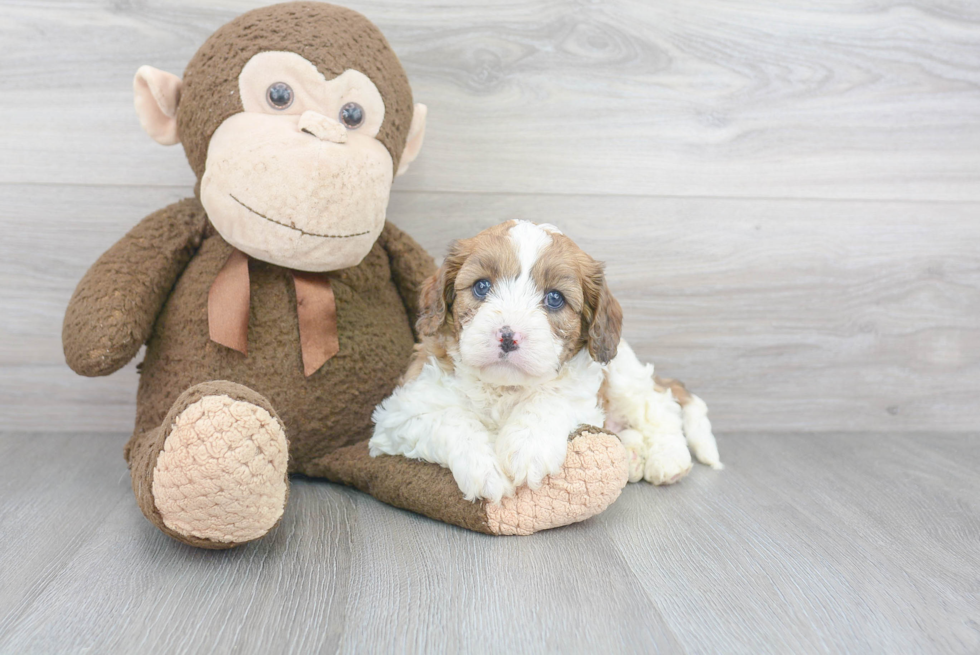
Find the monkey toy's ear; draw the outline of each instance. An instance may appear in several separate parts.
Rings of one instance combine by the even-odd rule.
[[[400,175],[406,172],[410,165],[417,157],[421,148],[425,132],[427,109],[426,105],[419,103],[415,103],[413,110],[413,115],[411,123],[396,175]]]
[[[142,127],[154,140],[163,145],[173,145],[179,143],[177,128],[176,114],[182,87],[182,80],[173,74],[148,66],[140,66],[134,78],[134,103]]]

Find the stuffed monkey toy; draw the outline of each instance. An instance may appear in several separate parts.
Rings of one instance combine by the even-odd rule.
[[[593,427],[570,435],[566,468],[534,491],[525,487],[499,504],[466,502],[448,470],[434,464],[392,456],[368,456],[373,407],[392,391],[411,359],[422,281],[436,270],[432,259],[417,243],[385,219],[392,178],[406,169],[419,152],[425,129],[426,107],[414,104],[406,73],[378,28],[353,10],[318,2],[295,2],[250,11],[217,30],[191,59],[182,78],[144,65],[134,79],[136,109],[144,129],[160,144],[181,144],[198,180],[194,196],[149,215],[97,260],[78,285],[64,317],[63,342],[68,366],[85,377],[107,375],[121,368],[147,345],[140,371],[135,430],[125,449],[137,503],[147,519],[170,537],[201,548],[228,548],[263,537],[279,523],[287,502],[290,472],[353,486],[386,503],[473,530],[491,534],[524,534],[582,520],[608,507],[626,483],[626,453],[616,438]]]

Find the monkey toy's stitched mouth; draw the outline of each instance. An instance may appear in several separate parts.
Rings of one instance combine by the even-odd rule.
[[[365,231],[347,235],[342,235],[322,234],[309,232],[297,227],[276,220],[268,217],[256,211],[241,201],[233,195],[229,194],[230,198],[250,212],[263,219],[272,223],[298,232],[305,236],[310,236],[324,238],[339,239],[352,238],[369,234],[369,231]]]

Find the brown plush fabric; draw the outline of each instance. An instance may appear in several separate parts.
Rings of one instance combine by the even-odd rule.
[[[392,278],[404,303],[405,308],[411,320],[411,325],[414,333],[416,320],[419,315],[421,287],[424,281],[436,271],[435,263],[431,256],[425,251],[410,237],[390,222],[386,223],[379,240],[388,255]]]
[[[130,464],[132,485],[139,507],[148,520],[163,532],[176,539],[193,546],[209,549],[228,549],[240,544],[232,542],[218,542],[178,533],[166,526],[154,502],[152,491],[153,474],[157,461],[177,417],[188,406],[209,395],[226,395],[264,408],[275,418],[279,418],[270,403],[260,395],[243,386],[225,381],[215,381],[194,386],[180,395],[171,408],[162,424],[138,439],[131,440],[125,450],[125,455]]]
[[[304,376],[294,284],[289,270],[252,259],[249,264],[251,298],[247,356],[210,341],[207,316],[207,299],[209,287],[232,249],[216,232],[207,236],[171,292],[153,327],[142,368],[137,403],[136,439],[159,426],[179,394],[193,385],[213,380],[228,380],[243,384],[269,400],[284,422],[290,442],[291,470],[302,472],[304,464],[337,448],[370,438],[372,410],[394,387],[408,363],[414,342],[410,318],[392,276],[390,256],[379,240],[360,266],[326,274],[331,282],[337,306],[340,352],[309,377]],[[413,252],[418,270],[401,263],[405,284],[416,287],[434,268],[434,263],[412,239],[392,228],[387,228],[387,246]],[[139,259],[128,262],[129,267],[139,267]]]
[[[346,8],[319,2],[293,2],[261,8],[245,13],[217,30],[202,46],[188,64],[183,77],[184,84],[177,114],[178,132],[190,164],[199,180],[204,171],[208,145],[213,133],[226,118],[242,111],[238,82],[239,73],[250,58],[263,51],[287,51],[296,53],[314,64],[327,80],[332,79],[347,69],[358,69],[374,82],[385,101],[385,119],[376,138],[386,146],[393,160],[393,171],[397,171],[413,113],[412,93],[402,66],[380,30],[359,13]]]
[[[149,215],[99,258],[79,283],[70,301],[63,323],[63,347],[68,365],[77,373],[87,376],[99,376],[111,374],[129,362],[149,337],[156,318],[175,282],[200,245],[207,221],[203,208],[192,198],[176,203]]]
[[[494,534],[487,524],[487,514],[483,503],[466,501],[449,470],[438,465],[396,456],[383,455],[376,458],[370,458],[367,442],[362,442],[335,451],[306,464],[304,472],[308,475],[323,478],[356,488],[385,503],[421,514],[431,518],[486,534]]]
[[[528,535],[540,530],[553,528],[584,520],[601,512],[617,499],[628,481],[627,454],[617,436],[592,426],[582,426],[570,435],[566,464],[560,473],[546,478],[538,491],[521,486],[513,497],[504,498],[499,505],[466,501],[449,470],[438,465],[386,455],[371,459],[366,441],[339,449],[306,465],[305,473],[356,488],[385,503],[471,530],[492,535]]]

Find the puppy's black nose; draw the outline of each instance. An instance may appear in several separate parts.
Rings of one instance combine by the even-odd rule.
[[[514,332],[508,328],[503,328],[500,333],[500,348],[505,354],[516,350],[520,347],[514,337]]]

